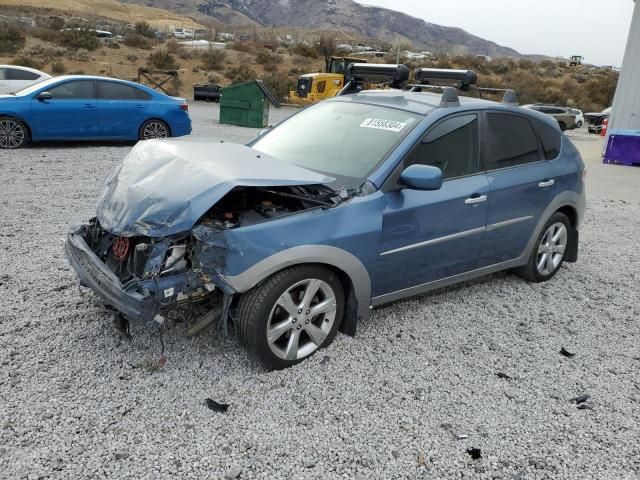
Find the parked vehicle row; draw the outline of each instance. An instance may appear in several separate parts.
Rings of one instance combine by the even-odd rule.
[[[522,107],[537,111],[555,118],[562,131],[571,130],[582,127],[584,123],[584,119],[581,111],[580,110],[550,105],[536,104],[529,105],[525,105]]]
[[[0,95],[0,148],[20,148],[29,141],[72,140],[131,140],[161,138],[186,135],[191,132],[191,123],[186,100],[169,96],[137,83],[109,78],[77,75],[52,78],[37,83],[10,95]]]
[[[588,123],[588,129],[589,133],[600,134],[604,126],[605,120],[609,119],[612,111],[612,106],[600,112],[593,112],[585,114],[585,117]]]

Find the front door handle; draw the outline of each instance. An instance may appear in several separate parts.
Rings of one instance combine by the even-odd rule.
[[[539,188],[547,188],[552,186],[555,184],[555,180],[551,179],[553,180],[546,180],[538,184]]]
[[[478,196],[473,196],[465,200],[465,204],[469,205],[473,205],[485,202],[487,201],[487,195],[480,195]]]
[[[95,105],[91,104],[84,104],[82,108],[85,109],[95,109],[96,107]]]

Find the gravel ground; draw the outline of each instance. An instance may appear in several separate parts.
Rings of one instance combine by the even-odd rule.
[[[0,151],[0,399],[0,478],[7,478],[270,479],[345,478],[368,479],[462,478],[627,480],[640,478],[640,302],[637,291],[640,263],[635,243],[639,228],[639,195],[623,199],[592,198],[581,236],[581,259],[544,285],[531,285],[512,275],[500,274],[379,309],[361,323],[356,339],[340,335],[331,347],[295,368],[269,374],[252,362],[236,341],[211,334],[191,340],[185,334],[194,312],[182,309],[170,318],[165,335],[167,363],[158,369],[160,343],[154,326],[133,326],[133,343],[123,343],[111,325],[111,317],[93,304],[91,294],[80,290],[61,248],[67,227],[92,217],[103,178],[131,146],[93,145],[41,145],[14,152]],[[217,125],[217,107],[197,104],[191,108],[196,133],[238,142],[250,139],[257,131]],[[231,405],[226,413],[215,413],[202,404],[207,397]],[[591,395],[581,409],[569,400],[582,395]],[[613,166],[623,178],[638,171]],[[271,114],[274,121],[293,112],[282,109]],[[582,148],[602,147],[577,137]],[[481,458],[473,460],[468,448],[481,449]],[[559,354],[562,347],[576,355],[571,359]]]

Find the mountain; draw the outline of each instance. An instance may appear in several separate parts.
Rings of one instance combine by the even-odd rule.
[[[406,14],[392,10],[364,5],[351,0],[147,0],[124,0],[134,3],[177,11],[195,18],[212,17],[223,23],[239,26],[254,25],[269,27],[294,27],[318,30],[334,30],[347,33],[354,33],[392,43],[399,41],[407,41],[419,48],[437,52],[441,51],[456,54],[477,54],[495,57],[522,57],[517,51],[480,38],[458,28],[440,26]]]

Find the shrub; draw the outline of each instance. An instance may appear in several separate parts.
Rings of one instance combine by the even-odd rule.
[[[51,70],[53,74],[64,74],[66,71],[66,67],[64,63],[60,61],[56,61],[58,62],[54,62],[51,66]]]
[[[269,51],[265,49],[258,51],[255,59],[257,63],[264,65],[275,65],[280,64],[282,60],[280,56]]]
[[[255,53],[257,49],[255,43],[251,42],[233,42],[226,45],[231,49],[237,51],[248,53]]]
[[[164,48],[169,52],[175,54],[179,52],[180,48],[181,48],[179,43],[174,39],[171,39],[165,43]]]
[[[130,33],[125,34],[124,40],[124,44],[129,47],[149,50],[152,46],[151,40],[143,36],[136,33]]]
[[[75,61],[86,62],[90,60],[89,53],[86,49],[78,49],[76,50],[72,49],[68,49],[65,53],[66,57],[70,59]]]
[[[207,77],[207,82],[213,84],[219,84],[222,79],[222,76],[218,74],[214,73],[210,73]]]
[[[42,64],[38,61],[32,57],[26,56],[17,56],[13,61],[13,65],[21,66],[31,68],[38,69],[42,69]]]
[[[59,48],[45,47],[41,45],[37,45],[29,49],[24,52],[26,57],[36,57],[41,60],[43,64],[47,64],[52,62],[63,57],[65,53],[65,50]]]
[[[251,68],[245,64],[242,65],[235,67],[228,68],[225,72],[225,76],[230,79],[232,84],[241,83],[257,79],[257,73]]]
[[[297,44],[292,48],[292,52],[296,55],[308,58],[317,58],[318,54],[317,50],[310,46],[303,44]]]
[[[83,49],[91,51],[96,49],[98,46],[98,42],[94,31],[82,29],[73,29],[71,30],[65,30],[61,32],[57,42],[61,46],[72,49]]]
[[[328,57],[334,54],[336,50],[336,40],[334,36],[330,35],[322,35],[319,39],[315,47],[317,54],[322,57]]]
[[[4,24],[0,23],[0,53],[11,54],[15,53],[25,46],[26,39],[25,34],[21,28],[11,24]]]
[[[55,29],[44,27],[36,27],[32,29],[31,28],[30,33],[32,36],[48,42],[55,43],[59,43],[60,37],[61,37],[61,33],[60,29]]]
[[[134,55],[131,54],[126,57],[129,62],[136,62],[138,59],[139,58],[135,55]]]
[[[224,64],[226,57],[226,51],[210,48],[201,54],[201,68],[208,71],[221,69]]]
[[[281,101],[285,99],[289,96],[290,91],[295,89],[295,83],[290,78],[283,74],[271,74],[263,77],[263,82],[272,92],[277,98]]]
[[[154,38],[156,33],[155,29],[148,23],[144,21],[136,22],[134,30],[136,34],[149,38]]]
[[[174,56],[170,53],[163,49],[159,49],[150,54],[148,60],[148,64],[153,67],[160,69],[169,70],[175,70],[179,68]]]

